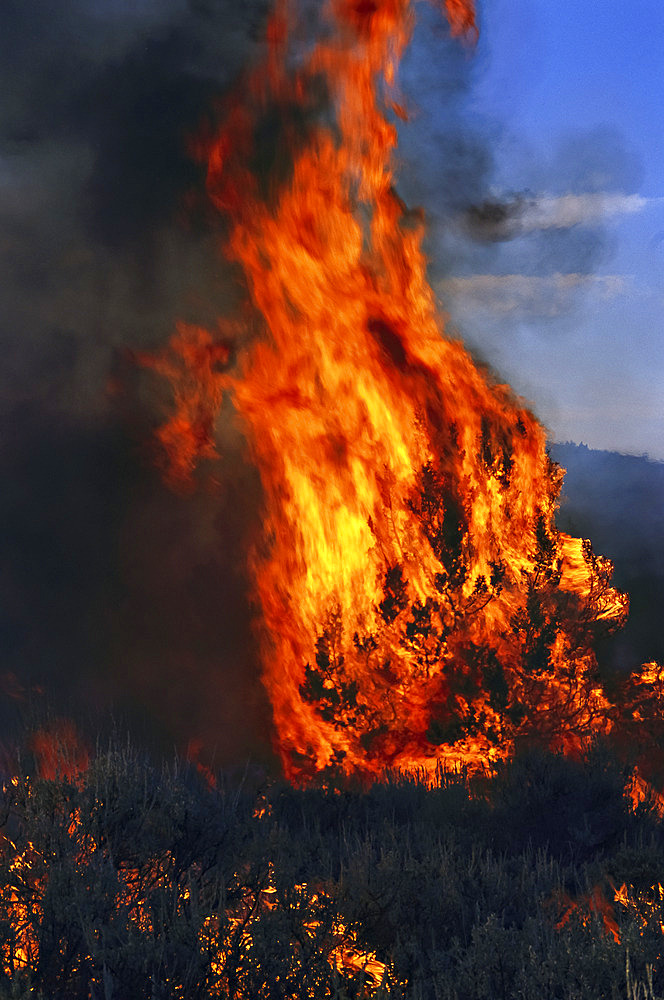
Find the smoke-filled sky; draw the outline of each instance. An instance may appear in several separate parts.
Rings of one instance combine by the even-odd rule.
[[[218,428],[223,444],[222,488],[186,498],[170,495],[152,466],[148,442],[162,402],[159,387],[135,370],[126,350],[158,348],[180,320],[210,325],[242,298],[241,283],[219,261],[220,224],[205,200],[203,170],[188,154],[188,142],[242,70],[259,52],[269,2],[225,0],[4,0],[0,36],[0,275],[1,557],[0,690],[24,706],[38,684],[65,706],[74,699],[94,710],[112,703],[137,726],[179,743],[199,734],[223,756],[254,751],[270,717],[258,684],[243,557],[257,522],[259,487],[228,412]],[[449,38],[445,22],[428,4],[416,4],[421,21],[401,79],[412,122],[402,128],[398,186],[407,202],[424,205],[431,227],[427,245],[434,286],[457,329],[477,353],[531,401],[554,438],[664,458],[661,327],[664,232],[661,59],[664,13],[655,0],[633,3],[627,20],[617,4],[581,5],[574,0],[490,0],[481,11],[481,39],[474,52]]]

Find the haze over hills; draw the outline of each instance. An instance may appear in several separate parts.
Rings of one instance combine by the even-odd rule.
[[[632,669],[641,662],[664,659],[664,464],[644,457],[590,449],[586,445],[567,442],[550,446],[550,454],[566,471],[557,523],[561,529],[573,535],[590,538],[596,553],[608,556],[615,565],[614,584],[630,594],[630,614],[627,626],[618,637],[614,637],[606,656],[610,665],[620,670]]]

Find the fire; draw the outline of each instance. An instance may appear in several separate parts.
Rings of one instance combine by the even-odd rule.
[[[69,726],[51,727],[49,760],[87,759],[75,772],[43,765],[48,733],[41,731],[30,741],[35,751],[38,776],[13,776],[3,788],[4,829],[11,815],[17,842],[0,833],[0,858],[5,876],[0,889],[0,918],[4,932],[0,941],[0,979],[13,984],[32,983],[37,976],[64,984],[78,983],[78,995],[95,997],[102,984],[108,996],[113,990],[113,973],[106,963],[123,938],[145,952],[146,967],[152,942],[160,941],[161,962],[169,967],[169,995],[187,997],[187,974],[192,972],[197,958],[207,964],[209,996],[250,1000],[252,976],[260,975],[260,944],[275,926],[293,934],[291,968],[293,980],[313,952],[342,984],[363,984],[361,995],[367,998],[380,994],[381,985],[396,982],[393,967],[363,945],[357,926],[346,923],[333,885],[286,885],[267,859],[258,880],[251,863],[243,864],[224,882],[209,870],[216,866],[187,849],[183,860],[181,844],[160,841],[158,824],[148,835],[154,850],[148,857],[131,839],[123,842],[116,816],[126,818],[115,781],[121,751],[90,759]],[[163,941],[176,922],[190,934],[177,942],[181,955],[193,948],[183,967]],[[147,805],[140,818],[143,837],[159,790],[145,785]],[[295,985],[283,996],[320,998],[314,975],[305,993]],[[66,920],[54,918],[53,896],[62,899]],[[216,791],[207,774],[199,774],[207,793]],[[35,842],[23,838],[28,826],[39,834]],[[76,894],[82,890],[90,909],[84,911]],[[63,885],[73,898],[64,903]],[[253,815],[260,826],[262,815]]]
[[[573,917],[586,925],[593,916],[600,920],[605,934],[612,937],[616,944],[620,944],[622,940],[621,927],[616,917],[620,916],[633,920],[642,935],[649,925],[655,925],[664,935],[664,922],[662,918],[662,906],[664,902],[664,890],[660,882],[645,889],[637,890],[632,884],[623,883],[617,888],[610,879],[605,879],[606,884],[599,883],[592,888],[590,892],[574,899],[565,893],[558,894],[552,901],[561,912],[555,926],[560,931]]]
[[[409,0],[335,0],[327,8],[324,38],[304,55],[291,38],[292,12],[281,3],[271,21],[265,63],[253,73],[218,133],[200,144],[207,161],[209,196],[230,223],[225,254],[244,271],[252,312],[264,329],[228,368],[228,338],[182,326],[161,357],[143,360],[171,378],[177,410],[160,432],[173,480],[186,485],[197,458],[214,456],[214,417],[229,392],[263,481],[264,533],[251,558],[263,629],[263,676],[273,708],[277,744],[287,776],[295,778],[331,767],[376,776],[386,767],[434,769],[442,761],[476,765],[510,753],[516,742],[536,734],[553,746],[574,752],[589,734],[611,729],[611,707],[600,684],[593,647],[596,637],[623,624],[628,599],[610,587],[611,565],[582,540],[558,533],[553,520],[563,472],[549,461],[544,430],[524,404],[473,361],[460,342],[447,338],[426,275],[422,222],[396,195],[392,161],[398,135],[390,113],[403,114],[396,83],[399,58],[411,35],[412,15]],[[267,178],[255,138],[275,109],[281,123]],[[446,9],[454,35],[477,32],[471,5],[448,0]]]
[[[34,755],[38,774],[42,779],[51,780],[61,777],[74,781],[86,772],[89,762],[89,751],[71,721],[66,719],[54,719],[48,724],[36,730],[31,737],[29,746]]]

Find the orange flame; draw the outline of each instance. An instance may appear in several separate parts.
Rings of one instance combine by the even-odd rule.
[[[446,338],[426,274],[420,217],[408,211],[395,192],[391,161],[398,137],[388,111],[395,108],[397,64],[413,28],[410,0],[332,0],[325,37],[305,57],[290,44],[290,10],[280,3],[270,24],[266,60],[247,82],[245,98],[230,107],[223,129],[205,144],[210,197],[231,224],[225,253],[243,268],[253,311],[263,320],[266,335],[244,348],[232,373],[208,361],[223,358],[222,346],[206,330],[182,328],[164,354],[149,363],[172,379],[177,411],[160,433],[176,480],[190,475],[196,457],[214,455],[213,425],[225,391],[230,393],[262,477],[265,498],[264,536],[251,558],[262,617],[264,679],[273,707],[277,744],[287,776],[295,777],[340,765],[346,771],[377,775],[386,767],[434,767],[452,760],[474,765],[509,754],[515,741],[535,734],[553,746],[575,752],[590,733],[609,730],[611,709],[597,676],[593,639],[624,622],[628,600],[610,587],[611,564],[593,553],[589,543],[556,532],[554,517],[562,473],[548,458],[544,431],[524,404],[477,366],[460,343]],[[453,34],[476,35],[474,8],[458,0],[445,3]],[[256,141],[276,108],[280,125],[268,158]]]
[[[30,738],[29,745],[35,757],[39,777],[51,781],[61,778],[72,780],[79,778],[86,772],[89,764],[89,750],[79,735],[74,724],[68,719],[57,719],[34,732]]]

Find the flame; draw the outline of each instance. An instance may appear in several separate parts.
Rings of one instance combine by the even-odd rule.
[[[558,931],[566,926],[574,916],[585,927],[593,917],[600,919],[605,934],[613,938],[616,944],[621,944],[623,937],[618,917],[626,918],[634,922],[638,932],[643,936],[648,926],[657,926],[664,935],[664,921],[662,917],[662,908],[664,901],[664,890],[660,882],[646,888],[636,889],[633,885],[624,882],[618,887],[608,878],[593,886],[590,891],[575,898],[563,892],[557,894],[547,903],[549,909],[553,905],[560,913],[555,925]]]
[[[53,780],[59,777],[71,780],[79,779],[86,772],[89,762],[89,750],[78,733],[74,724],[69,719],[54,719],[48,724],[36,730],[31,736],[29,746],[34,755],[38,774],[42,779]]]
[[[558,533],[553,522],[563,472],[548,459],[544,430],[524,404],[472,360],[462,344],[446,336],[426,274],[422,222],[395,194],[392,160],[398,134],[389,114],[401,114],[396,82],[399,59],[411,35],[412,14],[409,0],[336,0],[328,5],[325,38],[304,54],[291,38],[294,16],[280,3],[269,25],[266,60],[246,82],[244,95],[229,107],[223,128],[199,145],[207,160],[209,197],[229,221],[226,255],[244,271],[253,316],[260,319],[265,333],[240,350],[234,370],[227,365],[227,340],[196,327],[181,327],[165,352],[145,361],[172,380],[176,411],[160,432],[172,479],[186,484],[198,458],[215,456],[214,418],[228,392],[243,425],[264,489],[264,536],[250,557],[263,624],[263,677],[273,708],[277,747],[287,776],[297,778],[331,767],[376,776],[386,767],[433,769],[455,760],[474,767],[511,753],[516,741],[536,735],[552,746],[574,753],[591,733],[610,731],[612,709],[598,679],[594,640],[624,623],[628,599],[610,587],[611,563],[593,553],[590,543]],[[476,35],[473,6],[450,0],[445,5],[453,34]],[[281,124],[267,171],[256,139],[275,110]]]
[[[621,941],[620,930],[613,905],[607,898],[604,886],[598,882],[588,893],[573,899],[569,894],[562,892],[555,895],[550,902],[561,911],[555,926],[559,931],[569,923],[573,916],[586,926],[593,915],[601,920],[604,933],[612,937],[618,945]],[[623,901],[619,893],[625,890],[625,886],[618,890],[611,886],[614,891],[614,901]]]
[[[8,935],[0,947],[0,965],[4,973],[9,976],[21,969],[36,967],[39,956],[38,924],[42,918],[41,895],[45,888],[46,880],[40,858],[30,843],[23,851],[18,851],[12,841],[3,835],[1,846],[3,852],[11,853],[11,860],[8,867],[9,882],[0,888],[0,906],[4,915],[9,918],[12,933]]]
[[[220,981],[212,990],[220,989],[229,968],[251,968],[254,935],[266,935],[261,922],[271,910],[311,915],[301,926],[306,937],[344,981],[360,977],[364,984],[363,996],[373,997],[388,978],[396,982],[392,965],[381,961],[374,950],[366,950],[356,929],[345,924],[338,903],[324,887],[297,884],[283,893],[285,900],[276,888],[274,866],[268,862],[267,878],[262,885],[247,885],[240,870],[218,894],[223,911],[214,908],[201,920],[197,935],[200,948],[210,956],[210,971]],[[113,874],[105,883],[105,897],[97,900],[102,912],[113,911],[120,927],[124,921],[135,930],[137,943],[163,931],[164,912],[157,899],[161,891],[171,902],[173,918],[191,903],[191,886],[201,874],[198,861],[183,875],[181,864],[170,849],[162,850],[136,868],[122,860],[116,865],[104,836],[92,836],[89,816],[82,816],[79,806],[73,807],[65,792],[72,776],[59,769],[54,774],[41,773],[37,780],[51,785],[54,811],[65,810],[66,834],[71,846],[65,849],[78,879],[90,882],[88,891],[95,892],[95,872],[111,864]],[[46,932],[45,903],[50,880],[62,858],[47,841],[40,848],[31,842],[21,849],[5,835],[0,835],[0,853],[7,858],[7,878],[0,888],[0,909],[6,930],[0,945],[0,974],[12,979],[24,971],[29,974],[40,968],[40,947]],[[85,940],[80,960],[88,969],[91,984],[103,964],[104,944],[96,925],[82,928]],[[24,805],[32,798],[35,779],[25,776],[10,778],[10,799]],[[298,940],[292,945],[302,953],[301,962],[306,962],[307,941]],[[248,994],[239,987],[232,995],[239,1000],[249,1000]],[[82,785],[86,778],[80,767],[74,774]],[[94,808],[103,808],[103,801],[95,797]],[[174,995],[181,995],[180,987],[173,981]],[[313,989],[305,994],[315,1000],[318,995]],[[207,773],[200,777],[209,784]]]
[[[0,944],[0,974],[12,981],[39,974],[42,942],[51,946],[52,923],[47,917],[46,895],[61,883],[60,863],[66,857],[76,878],[94,897],[100,915],[114,914],[110,925],[92,923],[76,929],[84,935],[79,954],[74,947],[74,959],[94,996],[105,975],[106,933],[112,938],[130,928],[132,946],[138,949],[169,929],[168,921],[186,913],[196,921],[196,942],[209,961],[211,995],[225,995],[231,981],[235,1000],[249,1000],[252,966],[261,941],[278,931],[291,936],[281,940],[282,945],[290,940],[294,965],[306,969],[312,952],[340,976],[340,993],[368,998],[391,994],[392,988],[407,989],[409,981],[400,979],[389,953],[381,956],[368,945],[358,919],[348,923],[342,909],[343,889],[334,879],[313,884],[298,882],[288,886],[268,858],[263,858],[259,877],[242,867],[222,884],[215,881],[211,893],[203,889],[205,862],[197,859],[182,867],[181,848],[163,846],[135,867],[125,859],[115,860],[106,835],[92,817],[105,806],[96,789],[85,816],[70,794],[74,786],[62,773],[54,778],[10,778],[12,798],[21,807],[32,801],[35,780],[41,782],[41,799],[61,815],[69,844],[47,836],[38,847],[31,843],[19,849],[6,835],[0,841],[0,850],[10,855],[4,882],[0,887],[0,910],[6,931]],[[588,892],[574,898],[561,890],[542,903],[558,932],[574,922],[591,929],[596,922],[617,945],[656,930],[664,932],[662,883],[644,887],[623,882],[618,888],[608,875]],[[315,979],[302,990],[286,985],[284,997],[317,999],[322,995]],[[186,995],[176,972],[168,982],[174,996]],[[266,813],[260,793],[254,817],[259,823]],[[97,881],[100,868],[107,874],[102,884]],[[52,786],[44,797],[44,784]],[[271,843],[267,830],[264,845]]]

